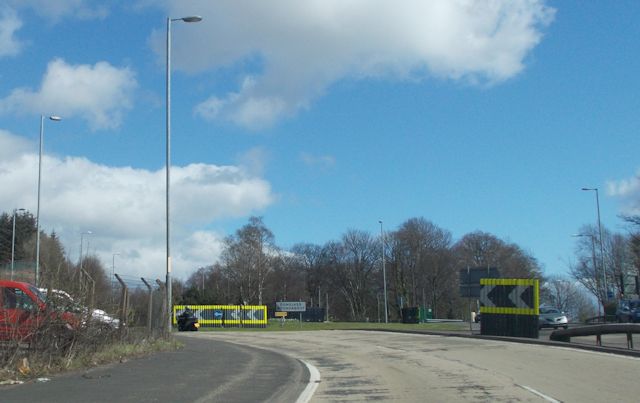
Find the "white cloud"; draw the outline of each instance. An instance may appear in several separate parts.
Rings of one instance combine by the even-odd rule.
[[[201,23],[181,27],[174,35],[174,67],[185,71],[198,72],[232,66],[242,69],[238,90],[224,95],[213,95],[198,106],[195,112],[208,119],[225,119],[250,128],[264,127],[307,107],[331,85],[342,79],[365,79],[420,80],[430,76],[447,79],[488,84],[504,81],[520,73],[524,67],[524,60],[541,39],[541,30],[554,18],[554,11],[541,0],[494,0],[488,1],[450,0],[349,0],[283,0],[275,2],[252,0],[191,1],[187,4],[177,0],[166,0],[167,14],[177,16],[200,14],[204,19]],[[158,54],[164,54],[163,33],[157,31],[151,39]]]
[[[269,161],[271,157],[271,155],[269,151],[262,147],[254,147],[245,152],[238,156],[237,160],[240,165],[248,172],[254,175],[263,175],[265,168]]]
[[[49,63],[41,84],[39,90],[35,91],[24,88],[14,89],[10,95],[0,101],[0,114],[14,113],[19,114],[54,114],[66,117],[78,116],[86,120],[92,129],[108,129],[118,127],[122,120],[122,116],[125,111],[131,109],[133,104],[133,94],[137,86],[134,73],[128,68],[116,68],[105,62],[99,62],[94,65],[70,65],[60,58]]]
[[[13,56],[17,54],[21,51],[22,45],[19,40],[15,37],[15,33],[22,27],[22,21],[19,19],[14,10],[6,7],[0,10],[0,57],[7,56]]]
[[[111,167],[94,163],[84,158],[60,158],[44,155],[43,161],[41,217],[43,230],[47,232],[55,230],[73,257],[78,249],[81,231],[92,230],[89,252],[101,256],[104,262],[111,262],[113,253],[120,253],[118,267],[127,268],[133,275],[146,275],[155,277],[164,272],[165,252],[165,169],[152,171],[127,167]],[[184,278],[195,268],[214,263],[220,251],[222,236],[208,230],[207,226],[221,218],[237,218],[262,210],[274,201],[269,183],[237,167],[191,164],[184,167],[172,166],[171,208],[172,244],[175,275]],[[37,146],[5,131],[0,131],[0,207],[0,211],[10,211],[16,207],[25,208],[35,214],[37,190]]]
[[[640,200],[640,169],[634,177],[625,179],[610,181],[606,182],[606,195],[617,198],[622,202],[622,213],[635,215],[640,213],[640,204],[638,204],[638,200]]]
[[[41,17],[55,23],[62,19],[67,17],[80,19],[84,20],[89,19],[101,19],[106,17],[109,13],[109,7],[99,0],[8,0],[10,4],[17,8],[30,8]]]
[[[306,165],[312,167],[318,167],[323,170],[327,170],[332,168],[335,166],[336,162],[335,158],[330,155],[316,155],[305,152],[301,152],[300,155],[300,160]]]

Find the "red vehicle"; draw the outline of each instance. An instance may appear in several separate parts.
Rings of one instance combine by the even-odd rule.
[[[43,326],[52,323],[67,331],[73,330],[80,322],[79,318],[73,313],[56,311],[48,306],[44,297],[36,287],[28,283],[5,280],[0,280],[0,341],[17,341],[30,342]]]

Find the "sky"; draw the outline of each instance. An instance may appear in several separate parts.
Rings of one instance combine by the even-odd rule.
[[[40,116],[44,116],[40,226],[48,233],[56,231],[72,261],[78,259],[84,231],[84,249],[121,275],[165,278],[165,169],[166,163],[165,92],[167,17],[203,16],[200,23],[173,22],[171,28],[171,252],[174,277],[185,279],[194,271],[217,261],[225,238],[247,223],[250,216],[261,216],[280,247],[337,240],[349,229],[365,230],[378,237],[380,230],[393,231],[409,218],[422,217],[451,232],[454,242],[472,231],[484,231],[518,245],[538,260],[547,275],[567,275],[581,226],[597,223],[596,193],[581,191],[583,187],[598,188],[602,226],[613,231],[628,231],[619,214],[640,214],[640,75],[640,1],[306,0],[179,1],[1,0],[0,13],[0,212],[21,208],[36,212]],[[59,122],[45,119],[53,115],[63,117]]]

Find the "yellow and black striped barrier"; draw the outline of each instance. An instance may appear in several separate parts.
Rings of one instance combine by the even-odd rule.
[[[172,324],[177,325],[177,318],[188,306],[197,318],[201,327],[244,327],[263,328],[267,326],[267,309],[265,305],[174,305],[172,315]]]

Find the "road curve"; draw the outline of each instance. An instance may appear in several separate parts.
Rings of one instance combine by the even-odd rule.
[[[318,331],[314,332],[219,333],[200,332],[189,337],[226,341],[270,349],[310,363],[320,371],[321,381],[311,402],[354,401],[451,402],[487,401],[552,402],[557,401],[570,402],[637,401],[640,389],[637,377],[640,359],[636,358],[558,347],[466,338],[364,331]]]
[[[308,384],[309,372],[303,363],[288,356],[270,351],[211,339],[199,340],[178,336],[186,345],[178,351],[160,353],[122,363],[99,367],[87,371],[70,373],[55,377],[47,382],[33,382],[0,388],[0,402],[205,402],[295,402]]]

